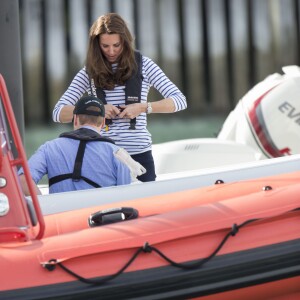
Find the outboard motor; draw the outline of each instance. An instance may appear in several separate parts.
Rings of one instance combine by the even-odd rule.
[[[276,73],[269,76],[255,86],[240,100],[236,107],[229,115],[224,124],[222,129],[218,135],[218,139],[225,140],[230,140],[247,145],[262,153],[261,159],[278,157],[287,155],[300,154],[300,67],[296,66],[287,66],[282,68],[284,73],[283,75]]]

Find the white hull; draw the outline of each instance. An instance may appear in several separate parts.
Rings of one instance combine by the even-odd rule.
[[[174,141],[153,145],[153,150],[152,150],[155,163],[156,173],[159,177],[162,174],[167,174],[177,172],[188,171],[235,164],[256,161],[267,158],[262,156],[261,152],[256,150],[255,149],[244,144],[226,140],[222,140],[218,138],[196,138],[194,139],[189,139]]]

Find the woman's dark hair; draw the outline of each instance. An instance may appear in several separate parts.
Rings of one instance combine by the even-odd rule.
[[[90,29],[87,55],[86,60],[86,70],[89,76],[94,79],[95,85],[104,89],[112,90],[117,85],[124,85],[125,83],[137,69],[134,52],[134,40],[125,22],[121,17],[121,16],[115,13],[108,13],[108,14],[100,16],[93,24]],[[111,63],[107,61],[100,48],[99,40],[101,34],[119,34],[123,50],[118,60],[117,70],[112,71]]]

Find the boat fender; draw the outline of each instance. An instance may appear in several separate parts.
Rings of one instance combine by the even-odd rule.
[[[138,212],[136,209],[129,207],[121,207],[117,208],[113,208],[99,211],[90,215],[88,219],[88,223],[90,227],[94,227],[109,224],[118,222],[123,221],[135,219],[138,217]]]

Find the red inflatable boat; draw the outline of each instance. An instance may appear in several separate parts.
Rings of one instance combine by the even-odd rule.
[[[0,154],[0,299],[189,299],[193,298],[212,299],[300,299],[300,171],[257,179],[230,183],[217,182],[212,186],[110,204],[95,206],[43,216],[31,181],[25,155],[3,78],[0,77],[0,94],[2,106],[0,117],[1,148]],[[28,199],[23,196],[16,171],[19,165],[23,166],[31,194]],[[13,158],[6,126],[7,119],[18,154],[17,158]]]

